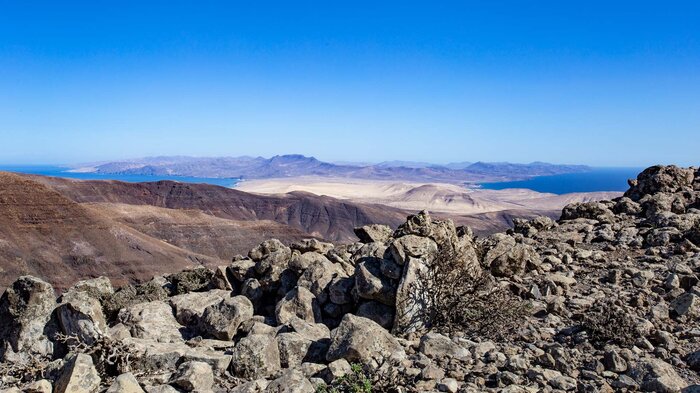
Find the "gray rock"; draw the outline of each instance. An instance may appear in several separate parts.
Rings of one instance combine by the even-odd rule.
[[[375,301],[365,301],[357,308],[355,315],[369,319],[377,323],[385,329],[392,329],[394,322],[395,308]]]
[[[281,369],[280,353],[275,338],[268,335],[254,334],[241,339],[232,352],[231,371],[233,375],[243,378],[250,379],[254,379],[268,377]]]
[[[451,357],[459,360],[463,360],[471,358],[471,352],[457,344],[448,337],[438,333],[433,333],[431,332],[421,337],[419,348],[420,352],[431,358],[437,359],[441,359],[444,357]]]
[[[355,235],[359,238],[361,243],[371,243],[375,242],[382,243],[387,242],[391,236],[393,232],[389,226],[383,225],[374,224],[356,228],[354,230]]]
[[[96,299],[83,291],[74,290],[68,292],[61,297],[61,305],[55,310],[62,332],[68,336],[74,337],[81,342],[91,345],[100,337],[106,334],[108,330],[101,303]]]
[[[189,361],[181,364],[178,368],[177,372],[172,379],[171,383],[186,391],[191,391],[200,392],[210,390],[214,382],[214,377],[212,367],[207,363],[195,361]]]
[[[316,298],[309,290],[303,287],[297,287],[287,293],[285,297],[277,303],[275,311],[276,320],[280,324],[287,324],[292,317],[297,317],[312,323],[321,322],[321,312],[320,307]]]
[[[314,393],[316,390],[314,386],[304,375],[300,370],[288,370],[283,375],[269,383],[264,392],[277,393]]]
[[[54,387],[54,393],[88,393],[97,392],[100,386],[101,380],[93,364],[92,358],[88,355],[84,354],[76,354],[69,357],[62,370],[61,374]]]
[[[631,377],[639,384],[642,390],[649,391],[667,393],[675,393],[688,386],[687,382],[680,377],[671,365],[659,359],[653,358],[646,358],[638,361],[631,365],[628,374]]]
[[[11,351],[35,353],[41,355],[47,355],[53,353],[53,345],[44,334],[44,329],[56,305],[56,301],[53,288],[50,284],[31,276],[22,276],[6,289],[0,300],[0,341],[8,342]],[[6,348],[0,346],[0,359],[4,359]]]
[[[253,305],[249,299],[244,296],[236,296],[231,298],[227,298],[215,305],[211,305],[204,310],[199,324],[202,331],[220,340],[232,340],[242,323],[253,317]]]
[[[386,277],[381,272],[381,260],[372,257],[363,259],[357,267],[355,274],[355,287],[359,297],[370,300],[375,300],[381,303],[389,305],[394,305],[396,301],[396,284]]]
[[[146,339],[164,343],[179,342],[183,341],[181,330],[182,326],[177,321],[173,315],[171,306],[161,301],[155,301],[151,302],[136,304],[119,312],[119,321],[129,328],[132,337]]]
[[[675,299],[671,303],[671,308],[680,316],[687,316],[691,318],[696,318],[700,317],[700,296],[693,293],[688,292],[681,295]]]
[[[324,254],[335,248],[332,243],[322,242],[316,239],[310,238],[312,239],[304,239],[291,245],[291,249],[298,250],[302,253],[313,252],[317,253]]]
[[[106,392],[109,393],[145,393],[132,373],[125,373],[118,376]]]
[[[224,290],[211,290],[204,292],[195,292],[174,296],[169,301],[177,321],[184,326],[196,325],[207,307],[218,304],[223,300],[230,297],[231,292]]]
[[[366,363],[372,360],[379,362],[396,354],[400,356],[404,353],[402,347],[399,343],[392,335],[375,322],[366,318],[358,317],[351,314],[346,314],[343,318],[339,326],[331,332],[331,344],[327,355],[326,360],[330,362],[340,359],[344,359],[350,362],[361,362]]]
[[[438,251],[437,243],[428,237],[423,237],[415,235],[407,235],[394,240],[390,245],[390,251],[393,257],[394,261],[400,265],[404,265],[410,257],[419,258],[426,256],[433,255]]]

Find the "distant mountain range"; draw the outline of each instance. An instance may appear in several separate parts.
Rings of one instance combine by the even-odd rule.
[[[422,162],[390,161],[375,164],[331,163],[320,161],[313,157],[294,154],[276,156],[269,158],[244,156],[240,157],[187,157],[183,156],[161,157],[154,157],[112,162],[106,162],[76,167],[72,171],[111,174],[187,176],[194,177],[258,179],[306,176],[337,177],[383,180],[396,180],[460,183],[521,180],[537,176],[584,172],[589,171],[589,167],[581,165],[560,165],[538,162],[528,164],[467,162],[439,165]]]

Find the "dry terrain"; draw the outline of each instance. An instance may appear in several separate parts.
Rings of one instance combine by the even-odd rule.
[[[247,192],[265,194],[281,194],[300,191],[363,203],[380,204],[410,211],[427,210],[434,212],[458,215],[469,215],[509,211],[537,211],[557,213],[568,203],[608,199],[621,195],[621,193],[609,192],[576,193],[560,195],[538,192],[526,189],[491,190],[469,189],[457,185],[444,183],[426,183],[406,182],[310,177],[296,177],[245,181],[238,184],[237,189]]]

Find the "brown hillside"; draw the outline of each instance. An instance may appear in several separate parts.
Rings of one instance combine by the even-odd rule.
[[[0,172],[0,288],[24,274],[32,274],[46,279],[60,289],[80,279],[102,275],[108,276],[118,285],[131,280],[147,278],[155,274],[176,271],[194,264],[221,264],[220,260],[177,247],[139,232],[100,213],[98,209],[93,209],[80,205],[46,186],[23,176]]]
[[[116,181],[79,181],[56,178],[33,176],[32,178],[49,186],[75,202],[86,203],[103,202],[153,206],[174,209],[185,209],[198,210],[217,217],[243,221],[268,220],[290,226],[311,235],[335,241],[356,241],[353,231],[353,227],[377,223],[386,224],[394,227],[403,222],[406,212],[399,209],[378,205],[356,203],[303,192],[275,195],[253,194],[214,185],[183,183],[168,181],[137,183],[127,183]]]

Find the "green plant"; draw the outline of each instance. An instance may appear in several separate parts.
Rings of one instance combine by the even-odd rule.
[[[360,364],[351,364],[351,372],[341,377],[337,378],[328,385],[323,384],[316,387],[316,393],[370,393],[374,392],[373,387],[372,374],[367,367],[365,367]]]

